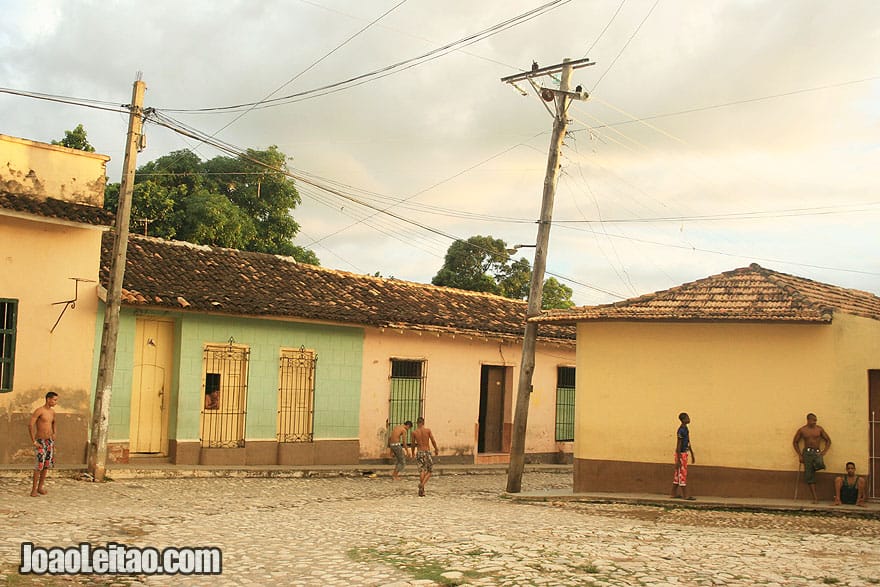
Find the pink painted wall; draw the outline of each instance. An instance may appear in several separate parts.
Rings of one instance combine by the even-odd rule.
[[[509,409],[505,411],[505,421],[512,422],[522,345],[481,337],[368,328],[365,333],[360,422],[360,450],[362,459],[375,459],[387,456],[387,424],[389,405],[391,358],[426,361],[424,413],[427,426],[432,429],[442,456],[472,457],[476,449],[476,427],[479,417],[481,369],[483,365],[508,366],[506,387],[512,395]],[[530,404],[526,453],[543,453],[572,452],[571,443],[556,443],[555,438],[557,367],[575,365],[575,346],[550,345],[539,342]]]

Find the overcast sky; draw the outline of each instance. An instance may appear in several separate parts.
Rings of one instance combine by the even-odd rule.
[[[769,268],[833,284],[880,292],[880,4],[874,0],[833,2],[805,0],[573,0],[559,2],[537,16],[446,55],[347,90],[244,113],[168,112],[233,105],[310,90],[399,63],[479,32],[546,4],[549,0],[292,0],[155,2],[56,0],[0,0],[0,87],[127,104],[137,71],[148,85],[145,104],[237,147],[261,149],[273,144],[292,158],[290,168],[331,181],[342,191],[400,216],[377,215],[356,203],[299,184],[303,204],[292,213],[303,228],[295,243],[313,249],[326,267],[430,283],[452,241],[400,218],[464,239],[481,233],[513,244],[534,243],[553,119],[533,92],[525,97],[499,79],[530,67],[589,57],[597,64],[574,71],[573,81],[591,92],[590,100],[572,105],[550,240],[548,271],[568,279],[578,305],[606,303],[667,288],[755,262]],[[111,156],[109,180],[119,182],[127,122],[126,115],[0,93],[0,133],[48,142],[82,122],[96,151]],[[204,160],[224,153],[148,123],[147,149],[139,154],[139,164],[182,148],[193,148]],[[534,249],[521,251],[531,262]]]

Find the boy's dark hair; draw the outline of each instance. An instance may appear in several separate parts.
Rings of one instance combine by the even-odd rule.
[[[410,427],[413,425],[411,420],[408,420],[404,422],[404,425]]]
[[[423,424],[425,421],[423,417],[418,417],[417,422],[418,423]]]
[[[806,416],[807,419],[812,418],[817,419],[817,416],[813,413],[808,413]]]
[[[689,417],[687,413],[686,412],[682,412],[678,415],[678,419],[683,422],[685,418]]]
[[[53,397],[57,397],[58,395],[59,394],[53,391],[50,391],[46,393],[45,398],[47,400]]]
[[[851,461],[850,461],[845,464],[845,466],[847,466],[852,465],[855,469],[855,463]]]

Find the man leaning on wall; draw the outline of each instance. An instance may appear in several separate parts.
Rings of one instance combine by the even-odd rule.
[[[798,429],[793,439],[793,446],[804,469],[804,479],[808,486],[812,495],[813,503],[818,503],[818,499],[815,486],[816,482],[815,473],[826,468],[824,462],[824,457],[831,445],[831,439],[822,427],[817,424],[817,415],[810,413],[806,415],[807,424]],[[803,440],[803,447],[801,450],[801,440]],[[824,449],[821,445],[824,440]]]

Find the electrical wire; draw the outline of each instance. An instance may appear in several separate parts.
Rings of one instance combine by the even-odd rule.
[[[385,12],[352,35],[304,69],[264,97],[263,99],[244,111],[213,133],[212,136],[217,135],[256,108],[257,105],[264,103],[270,98],[291,83],[315,67],[338,50],[360,35],[396,9],[408,0],[402,0]]]
[[[610,233],[603,233],[604,236],[647,244],[706,253],[730,257],[763,261],[826,270],[876,276],[880,276],[880,272],[876,272],[847,268],[825,266],[798,262],[789,260],[763,257],[751,255],[746,255],[697,247],[654,241]],[[596,233],[591,229],[579,229],[565,225],[559,227],[571,230],[579,230],[585,232]]]
[[[218,149],[275,172],[281,173],[301,183],[326,193],[367,208],[418,228],[428,233],[442,237],[449,240],[467,243],[486,253],[493,253],[473,244],[464,239],[420,222],[407,218],[386,209],[379,208],[361,199],[311,179],[303,175],[274,167],[248,155],[246,151],[210,137],[194,129],[188,128],[160,112],[152,112],[148,118],[149,122],[155,123],[181,135],[200,140]],[[545,273],[576,285],[609,295],[624,298],[620,294],[581,282],[566,276],[545,270]],[[370,226],[394,238],[398,238],[393,233],[381,230],[375,226]],[[407,244],[412,245],[411,240],[402,240]]]
[[[622,54],[640,30],[644,24],[651,15],[658,4],[660,0],[655,0],[655,1],[651,8],[627,41],[600,77],[593,86],[590,92],[592,94],[601,82],[612,69]]]
[[[598,43],[619,14],[623,6],[626,2],[626,0],[621,0],[621,1],[616,10],[609,21],[591,45],[583,56],[583,58],[587,58],[589,54]]]
[[[100,110],[122,113],[129,113],[129,109],[128,105],[113,102],[79,98],[28,91],[9,88],[0,88],[0,93],[3,93],[47,101],[90,108]]]
[[[590,128],[595,129],[607,128],[676,116],[706,111],[738,105],[757,102],[811,92],[880,80],[880,75],[860,79],[789,91],[777,94],[739,100],[720,104],[691,108],[674,112],[638,117],[631,117],[630,119],[600,125]],[[579,129],[571,132],[583,132]],[[593,95],[591,99],[597,99]]]
[[[242,109],[259,109],[291,103],[326,95],[361,85],[368,82],[395,74],[438,58],[522,24],[558,8],[570,2],[572,0],[552,0],[545,4],[458,40],[442,46],[416,57],[395,63],[351,78],[308,90],[276,98],[225,106],[193,109],[157,108],[167,113],[211,113],[240,111]]]

